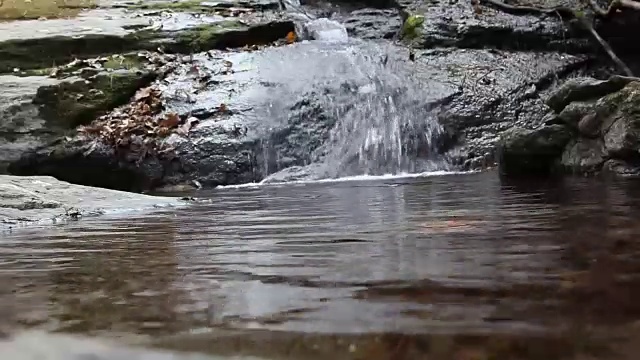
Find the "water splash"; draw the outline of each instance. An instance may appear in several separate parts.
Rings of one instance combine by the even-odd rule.
[[[278,122],[306,128],[298,131],[321,138],[322,146],[314,147],[306,143],[291,143],[279,148],[275,144],[283,140],[263,141],[263,173],[269,175],[291,166],[310,165],[296,170],[295,178],[317,179],[361,175],[394,174],[449,170],[448,162],[438,155],[437,147],[443,131],[429,103],[442,98],[443,89],[430,85],[429,81],[415,76],[413,63],[408,61],[404,50],[392,45],[383,45],[348,38],[343,26],[327,19],[319,19],[306,23],[319,40],[307,41],[294,45],[278,62],[263,65],[262,72],[269,81],[286,85],[288,93],[279,92],[270,95],[267,118],[281,118]],[[289,95],[301,97],[298,113],[291,113],[291,104],[287,102]],[[292,158],[306,158],[303,164],[287,162]],[[267,181],[277,178],[282,174],[270,175]],[[292,155],[291,148],[298,148],[297,156]]]

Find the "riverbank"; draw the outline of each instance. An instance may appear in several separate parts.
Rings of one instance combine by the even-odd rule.
[[[14,229],[32,225],[47,225],[110,213],[127,212],[155,209],[182,205],[186,203],[176,198],[151,196],[71,184],[46,176],[34,176],[20,177],[4,175],[0,175],[0,232],[10,231]]]

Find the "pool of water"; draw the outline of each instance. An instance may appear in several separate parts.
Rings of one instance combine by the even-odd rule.
[[[640,315],[640,253],[637,244],[640,233],[640,182],[574,178],[525,182],[504,182],[493,172],[473,174],[335,182],[268,185],[220,189],[196,194],[211,201],[184,209],[147,214],[95,218],[47,228],[27,229],[4,235],[0,242],[0,327],[7,334],[29,329],[151,342],[153,346],[215,354],[264,356],[272,358],[330,359],[448,359],[528,358],[570,358],[583,354],[611,354],[612,334],[631,334]]]

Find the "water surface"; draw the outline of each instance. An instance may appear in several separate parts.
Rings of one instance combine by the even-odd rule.
[[[504,183],[493,173],[414,178],[271,185],[222,189],[196,195],[212,201],[172,212],[89,219],[49,228],[18,231],[4,236],[0,242],[0,309],[6,331],[28,328],[125,338],[132,336],[150,338],[162,346],[199,351],[308,358],[322,350],[325,358],[363,358],[360,349],[368,349],[370,358],[419,358],[437,352],[448,359],[471,346],[489,354],[512,352],[519,354],[500,358],[557,358],[595,351],[584,344],[612,344],[601,335],[633,325],[640,315],[637,241],[640,185],[632,181],[608,182],[581,178],[523,183]],[[218,338],[223,333],[236,339],[232,342]]]

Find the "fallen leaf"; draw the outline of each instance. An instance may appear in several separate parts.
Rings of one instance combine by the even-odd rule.
[[[290,31],[286,36],[286,42],[290,44],[296,41],[297,37],[295,33],[296,32]]]
[[[161,127],[172,128],[177,126],[180,122],[180,118],[178,114],[174,113],[168,113],[163,120],[160,121],[158,125]]]

